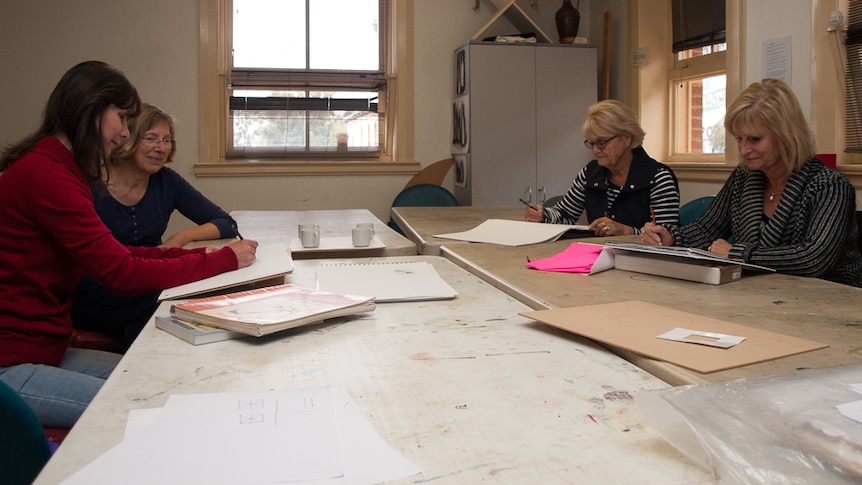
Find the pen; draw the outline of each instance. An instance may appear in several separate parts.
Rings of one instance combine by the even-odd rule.
[[[236,225],[233,225],[231,226],[234,232],[236,237],[241,240],[243,240],[244,239],[237,229]]]
[[[535,206],[527,202],[521,198],[518,199],[518,200],[525,205],[530,208],[536,211],[538,211],[538,208]]]
[[[656,220],[654,210],[652,206],[650,204],[649,209],[651,216],[651,221],[654,225],[656,224]]]

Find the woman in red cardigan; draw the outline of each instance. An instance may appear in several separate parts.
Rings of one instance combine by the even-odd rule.
[[[254,259],[257,242],[240,239],[219,250],[183,250],[124,246],[116,241],[95,212],[90,184],[102,184],[101,170],[112,149],[129,135],[127,120],[140,112],[141,102],[136,90],[121,72],[99,61],[87,61],[70,68],[58,83],[48,101],[40,128],[34,133],[0,154],[0,336],[0,378],[18,392],[33,409],[44,427],[71,427],[92,399],[121,356],[92,350],[66,348],[72,330],[70,307],[75,286],[84,274],[91,274],[106,287],[120,294],[145,294],[250,265]]]

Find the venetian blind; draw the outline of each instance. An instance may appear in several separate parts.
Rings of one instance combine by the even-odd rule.
[[[860,102],[862,102],[862,1],[856,0],[850,0],[847,19],[847,30],[846,47],[847,63],[845,72],[846,92],[845,127],[846,131],[845,152],[852,153],[862,153],[862,110],[860,110]]]
[[[673,53],[714,44],[726,42],[726,23],[725,0],[672,0]]]

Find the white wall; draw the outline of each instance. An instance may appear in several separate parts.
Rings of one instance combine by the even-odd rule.
[[[193,166],[199,156],[198,91],[198,25],[197,2],[193,0],[90,0],[86,2],[28,1],[5,1],[0,18],[0,106],[4,106],[0,120],[0,145],[13,142],[35,129],[49,93],[64,71],[81,60],[101,59],[121,69],[136,84],[143,98],[175,114],[181,123],[178,129],[179,151],[174,168],[226,210],[251,209],[318,209],[367,208],[385,222],[391,201],[409,178],[405,176],[194,177]],[[472,0],[415,0],[415,157],[423,166],[448,157],[451,137],[450,102],[453,96],[454,49],[466,42],[496,12],[489,0],[480,0],[480,9],[474,12]],[[785,35],[793,35],[793,86],[807,110],[810,80],[810,20],[811,0],[760,0],[748,3],[746,34],[749,47],[745,60],[746,81],[760,79],[761,41]],[[626,0],[599,1],[580,1],[581,23],[579,35],[591,38],[591,44],[601,46],[603,11],[613,11],[611,96],[625,100],[629,55],[626,36]],[[518,4],[550,35],[556,35],[553,16],[561,1],[544,0],[538,12],[530,8],[530,0],[518,0]],[[514,27],[503,18],[490,28],[486,35],[513,33]],[[697,187],[697,192],[718,189]],[[174,221],[172,229],[184,224]]]
[[[25,2],[4,1],[0,23],[0,103],[4,108],[0,120],[0,144],[13,143],[36,128],[49,93],[65,70],[81,60],[101,59],[124,71],[140,91],[143,99],[158,105],[178,117],[178,156],[173,167],[225,210],[250,209],[318,209],[367,208],[385,222],[392,200],[410,177],[404,176],[194,177],[193,166],[199,157],[198,90],[198,8],[196,0],[152,0],[144,3],[134,0],[89,0],[85,3],[32,0]],[[449,156],[451,131],[450,102],[453,95],[454,49],[465,42],[496,12],[488,0],[482,0],[479,10],[473,11],[473,3],[460,0],[415,0],[416,111],[415,158],[424,166]],[[540,13],[530,8],[528,0],[518,2],[548,32],[555,32],[553,21],[556,2],[545,1]],[[512,25],[503,18],[488,30],[487,35],[513,33]],[[587,19],[583,19],[580,35],[588,32]],[[174,220],[172,230],[186,224]]]

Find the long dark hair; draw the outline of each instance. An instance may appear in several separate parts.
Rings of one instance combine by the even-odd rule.
[[[48,100],[41,125],[37,131],[15,144],[9,145],[0,157],[0,173],[31,150],[44,137],[64,132],[72,144],[72,153],[88,182],[97,185],[102,185],[101,169],[109,154],[105,153],[99,121],[106,109],[112,104],[126,111],[129,118],[137,116],[141,109],[141,100],[136,89],[120,71],[101,61],[86,61],[78,64],[68,70],[57,84]]]

